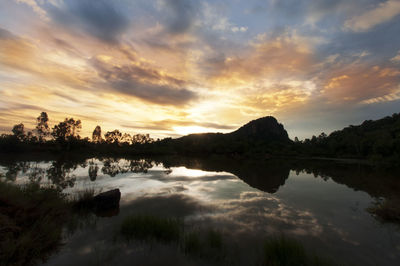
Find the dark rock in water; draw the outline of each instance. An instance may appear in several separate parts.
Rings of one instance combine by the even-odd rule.
[[[93,199],[94,204],[95,208],[95,213],[100,212],[112,210],[119,209],[119,202],[121,197],[121,193],[119,189],[116,189],[101,193],[95,196]]]

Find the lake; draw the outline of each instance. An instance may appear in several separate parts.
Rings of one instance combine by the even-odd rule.
[[[120,208],[117,212],[103,217],[92,214],[85,217],[72,228],[66,228],[64,234],[64,244],[59,251],[51,256],[45,265],[174,265],[230,264],[235,265],[257,265],[261,263],[263,241],[272,236],[287,236],[301,242],[307,251],[344,265],[400,265],[400,229],[398,225],[382,222],[366,210],[382,199],[400,197],[400,176],[395,172],[376,169],[368,165],[335,161],[311,160],[281,160],[273,159],[251,160],[220,158],[159,157],[155,158],[51,158],[18,160],[14,158],[0,158],[0,172],[5,175],[3,179],[20,184],[35,181],[44,185],[57,187],[64,192],[73,195],[85,189],[93,189],[99,193],[119,187],[121,194]],[[222,236],[224,259],[208,261],[208,258],[185,256],[176,244],[138,241],[123,241],[118,236],[118,228],[125,217],[135,214],[148,214],[166,217],[179,217],[183,222],[186,230],[214,230]]]

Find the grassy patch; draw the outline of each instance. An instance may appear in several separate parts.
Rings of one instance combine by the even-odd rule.
[[[373,207],[368,208],[367,210],[381,219],[382,221],[387,222],[400,223],[400,200],[398,199],[384,199],[386,200],[376,202]]]
[[[149,240],[153,239],[158,241],[169,242],[178,242],[182,236],[183,228],[183,223],[180,219],[176,218],[167,218],[148,215],[135,215],[126,217],[123,221],[120,228],[120,232],[123,237],[128,240],[134,239],[143,240]]]
[[[192,256],[217,260],[223,259],[225,256],[225,247],[221,233],[213,229],[209,229],[204,231],[196,231],[186,232],[183,241],[181,244],[183,250],[185,254]]]
[[[157,241],[167,243],[175,243],[183,253],[189,256],[210,260],[220,260],[225,256],[224,243],[221,233],[212,229],[202,230],[187,230],[184,225],[183,220],[179,218],[169,218],[140,214],[126,217],[123,221],[118,232],[125,240]]]
[[[310,266],[317,266],[334,265],[328,261],[307,253],[301,243],[295,240],[281,236],[279,237],[274,237],[266,241],[263,248],[264,258],[264,265],[273,266],[289,266],[293,265]]]
[[[59,191],[49,188],[42,188],[37,184],[34,183],[23,186],[18,186],[11,184],[0,182],[0,265],[31,265],[43,260],[60,246],[62,238],[62,228],[68,213],[67,202],[65,198]]]
[[[93,188],[87,188],[78,192],[70,199],[72,206],[75,211],[82,212],[86,212],[92,210],[94,206],[93,200],[95,193],[95,189]]]

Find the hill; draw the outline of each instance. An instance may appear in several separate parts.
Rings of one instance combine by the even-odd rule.
[[[160,151],[165,150],[174,151],[177,153],[198,153],[221,154],[242,154],[259,152],[268,153],[276,153],[277,149],[283,151],[290,147],[291,142],[285,129],[273,116],[268,116],[251,121],[238,129],[230,133],[214,133],[192,134],[175,139],[166,139],[154,144]]]
[[[307,139],[303,142],[294,143],[295,150],[302,154],[327,156],[328,157],[341,157],[366,158],[375,160],[379,160],[383,159],[388,160],[400,161],[400,114],[395,114],[375,121],[367,120],[361,124],[356,126],[352,125],[340,130],[334,131],[328,136],[322,133],[318,138],[314,136],[310,139]]]
[[[31,132],[24,133],[24,124],[18,124],[13,127],[13,135],[0,134],[0,153],[52,152],[56,153],[70,151],[93,155],[133,155],[198,154],[202,156],[209,156],[213,154],[221,154],[243,158],[250,157],[256,158],[277,157],[325,157],[367,159],[400,165],[400,114],[395,114],[375,121],[368,120],[357,126],[350,126],[332,133],[328,136],[324,133],[302,141],[290,140],[284,126],[273,117],[269,116],[253,120],[234,131],[226,134],[218,133],[192,134],[175,139],[168,138],[154,142],[148,135],[135,135],[123,134],[117,130],[105,133],[103,139],[100,130],[97,138],[81,138],[75,131],[81,127],[80,121],[75,121],[72,117],[54,126],[50,136],[41,135],[37,136]],[[59,136],[60,132],[69,133]],[[49,133],[51,128],[47,127]]]

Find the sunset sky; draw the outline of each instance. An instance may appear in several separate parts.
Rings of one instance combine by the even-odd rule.
[[[291,138],[297,136],[301,139],[324,132],[328,133],[351,124],[358,124],[367,119],[376,119],[400,111],[400,0],[379,1],[375,0],[276,0],[264,1],[248,0],[194,1],[186,0],[92,0],[0,0],[0,132],[9,132],[14,124],[22,122],[29,129],[34,127],[35,119],[42,110],[48,113],[51,126],[67,117],[81,118],[83,126],[81,135],[88,136],[98,124],[104,132],[115,129],[129,133],[149,133],[153,137],[173,137],[196,132],[230,132],[248,121],[272,114],[285,126]]]

